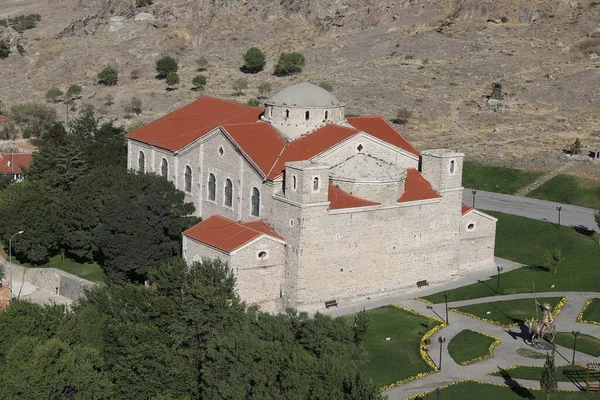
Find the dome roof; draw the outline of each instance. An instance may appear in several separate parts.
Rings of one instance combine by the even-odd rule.
[[[331,107],[339,107],[343,105],[336,97],[326,90],[314,84],[307,82],[302,82],[283,89],[266,101],[267,104],[296,107],[320,107],[324,108]]]

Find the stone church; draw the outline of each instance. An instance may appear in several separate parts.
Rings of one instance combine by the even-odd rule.
[[[160,174],[185,193],[188,201],[193,202],[202,222],[183,232],[183,256],[189,262],[208,257],[226,260],[237,279],[237,290],[243,299],[266,310],[277,311],[291,306],[300,310],[318,310],[334,299],[339,304],[361,297],[375,296],[417,287],[417,281],[440,282],[478,270],[493,272],[496,218],[461,204],[463,154],[448,149],[418,150],[380,116],[346,117],[344,104],[319,86],[304,82],[283,89],[265,102],[263,109],[209,97],[204,97],[128,134],[128,168],[141,172]]]

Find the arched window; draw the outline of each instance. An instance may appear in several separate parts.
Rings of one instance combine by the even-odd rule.
[[[168,178],[168,163],[166,159],[164,157],[161,162],[161,176],[165,178]]]
[[[211,173],[210,175],[209,173],[208,190],[208,200],[215,201],[216,199],[216,180],[215,176]]]
[[[455,168],[455,161],[453,160],[451,160],[450,165],[449,171],[450,169],[450,174],[454,174]]]
[[[319,188],[319,179],[318,177],[314,177],[313,182],[313,191],[317,191]]]
[[[232,182],[230,179],[226,179],[224,191],[225,197],[225,206],[230,207],[232,207],[233,199],[233,187]]]
[[[260,193],[258,189],[259,188],[254,187],[252,191],[251,204],[251,215],[259,217],[260,215]]]
[[[325,112],[325,120],[328,120],[329,119],[329,115],[327,109]]]
[[[308,121],[310,118],[310,113],[311,112],[307,111],[305,113],[305,119]]]
[[[290,114],[289,110],[286,109],[285,114],[286,118],[289,118]]]
[[[184,188],[185,192],[191,192],[192,182],[192,171],[190,167],[186,165],[184,176]]]
[[[297,180],[295,174],[292,178],[292,184],[293,190],[296,190],[297,188]]]
[[[139,152],[138,163],[138,169],[140,173],[145,173],[145,154],[141,151]]]

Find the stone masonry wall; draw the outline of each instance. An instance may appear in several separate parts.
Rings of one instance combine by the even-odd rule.
[[[461,271],[467,271],[480,268],[489,268],[490,272],[494,273],[494,258],[495,242],[496,220],[479,215],[475,212],[470,212],[461,217],[460,230],[460,261]],[[471,230],[469,228],[472,223]]]

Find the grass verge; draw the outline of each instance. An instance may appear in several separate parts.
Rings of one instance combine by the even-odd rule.
[[[537,292],[570,291],[597,291],[600,280],[600,268],[589,268],[600,260],[600,247],[593,239],[568,227],[557,228],[550,223],[502,213],[485,211],[498,218],[495,255],[528,265],[529,266],[501,274],[500,279],[500,289],[498,294],[532,293],[534,283]],[[490,279],[449,291],[451,301],[472,299],[496,295],[497,277],[495,276]],[[544,253],[561,248],[564,259],[556,274],[545,267]],[[437,293],[423,298],[433,303],[444,302],[443,293]]]
[[[600,357],[600,339],[589,335],[584,334],[580,334],[577,338],[577,342],[576,351],[588,354],[596,357]],[[573,349],[574,341],[574,336],[569,332],[557,332],[555,340],[555,344],[566,348]]]
[[[398,381],[412,377],[422,373],[434,372],[432,368],[424,361],[420,354],[420,343],[424,335],[433,328],[441,324],[441,322],[405,311],[392,306],[387,306],[367,311],[369,318],[369,327],[364,340],[365,358],[359,362],[359,371],[371,379],[378,386],[390,385]],[[352,324],[354,315],[343,317]],[[390,338],[389,342],[386,338]]]
[[[513,367],[492,372],[490,375],[495,376],[503,376],[508,378],[538,381],[540,380],[543,372],[543,367],[523,366],[516,366]],[[557,380],[563,382],[571,382],[573,381],[585,384],[586,375],[585,370],[582,366],[576,365],[567,365],[558,367],[556,373]]]
[[[463,365],[474,363],[493,356],[493,348],[500,343],[498,339],[488,335],[485,335],[475,331],[465,329],[460,332],[450,340],[448,347],[448,351],[450,355],[456,363]]]
[[[543,174],[540,172],[528,172],[513,168],[498,166],[494,166],[473,162],[464,162],[463,169],[463,186],[469,188],[507,194],[513,194],[534,181]]]
[[[600,299],[596,298],[592,298],[594,299],[589,299],[584,308],[580,313],[578,317],[578,322],[595,324],[600,326]]]
[[[506,327],[513,326],[522,322],[526,319],[536,317],[536,308],[535,301],[532,297],[531,299],[523,299],[483,303],[454,308],[453,309],[461,313],[475,316],[475,318]],[[555,308],[557,304],[561,301],[562,297],[550,297],[548,298],[538,298],[537,300],[540,304],[549,303]]]
[[[482,383],[473,381],[458,381],[446,386],[441,387],[442,391],[440,398],[447,400],[482,399],[489,400],[521,400],[525,398],[533,400],[546,400],[547,395],[540,390],[521,387],[510,387],[503,385],[498,385]],[[597,393],[569,391],[560,391],[552,394],[552,399],[571,400],[577,400],[598,399]],[[434,390],[406,399],[411,400],[421,399],[426,400],[436,400],[438,397]]]
[[[529,197],[585,207],[597,209],[600,209],[600,181],[596,180],[579,178],[571,175],[558,175],[527,195]]]
[[[547,357],[542,353],[526,348],[518,348],[516,351],[518,355],[525,357],[535,359],[544,359]]]

